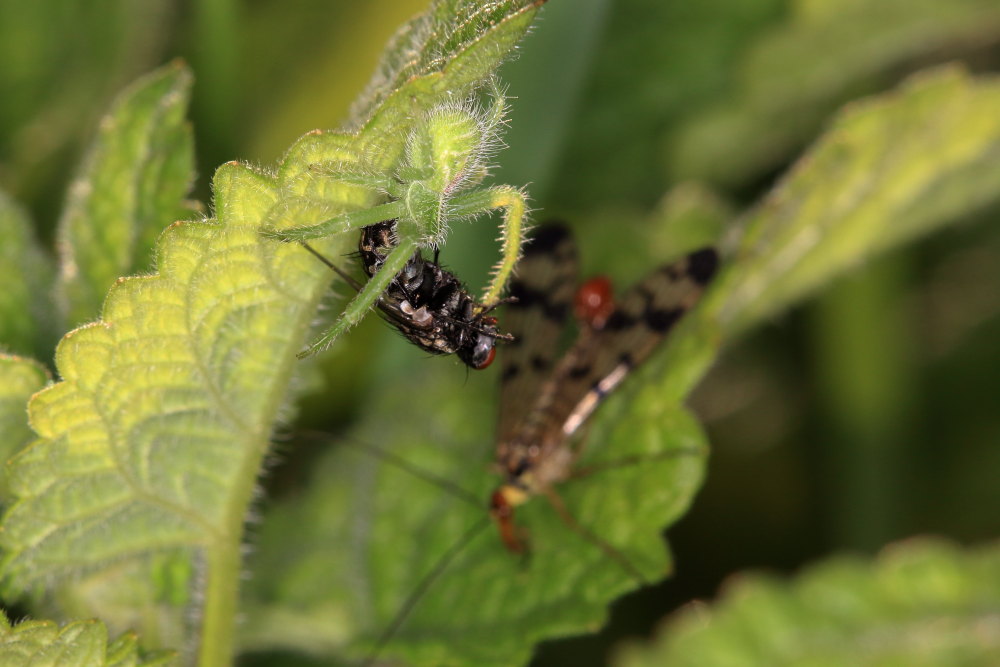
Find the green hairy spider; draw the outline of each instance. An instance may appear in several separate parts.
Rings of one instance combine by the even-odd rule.
[[[451,222],[470,220],[496,210],[502,211],[501,234],[501,257],[492,269],[491,277],[480,302],[480,311],[496,306],[519,258],[527,208],[526,196],[521,189],[507,185],[482,186],[493,157],[502,144],[500,132],[506,120],[506,97],[494,78],[488,88],[492,102],[487,108],[478,103],[475,96],[437,106],[422,115],[409,131],[401,161],[390,171],[376,169],[364,155],[378,149],[376,145],[365,150],[357,161],[312,166],[315,176],[370,191],[386,203],[344,212],[314,224],[263,230],[266,236],[283,241],[303,242],[357,230],[383,221],[395,219],[398,242],[375,275],[364,285],[336,322],[298,356],[305,357],[327,348],[336,338],[359,321],[374,304],[417,249],[438,249],[446,240]]]

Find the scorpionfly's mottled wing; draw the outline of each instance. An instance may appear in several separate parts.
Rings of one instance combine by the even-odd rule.
[[[611,392],[618,387],[637,365],[646,360],[680,318],[695,304],[717,267],[717,254],[712,248],[696,251],[677,262],[656,269],[627,291],[616,306],[605,279],[603,290],[594,290],[592,280],[582,292],[586,301],[595,296],[600,308],[589,314],[581,308],[583,319],[577,340],[550,371],[551,341],[557,337],[549,330],[543,343],[525,344],[525,348],[542,352],[522,352],[503,379],[522,383],[513,388],[503,386],[496,461],[505,478],[491,497],[491,512],[505,545],[513,552],[522,552],[526,547],[513,518],[515,508],[527,502],[532,496],[543,494],[560,507],[554,486],[572,477],[578,452],[571,442],[572,436]],[[565,285],[544,279],[558,274],[555,259],[540,251],[522,271],[521,279],[526,286],[553,284],[560,291]],[[639,574],[623,555],[582,526],[564,510],[562,518],[582,536],[619,562],[626,570]],[[542,228],[540,236],[548,241],[538,247],[565,248],[570,242],[564,230]],[[533,287],[524,289],[534,320],[540,320],[548,300]],[[551,326],[569,309],[565,293],[556,301]],[[528,382],[540,382],[540,388],[528,387]],[[526,329],[525,336],[534,336],[534,329]],[[525,380],[525,370],[533,371],[530,378]]]
[[[559,362],[544,390],[553,393],[549,401],[543,396],[537,408],[546,412],[545,422],[561,430],[565,437],[571,436],[607,395],[636,367],[646,360],[682,316],[696,304],[717,266],[717,254],[712,248],[692,253],[676,263],[660,267],[627,290],[600,329],[584,327],[576,342]]]
[[[557,357],[557,346],[568,316],[576,286],[578,263],[576,247],[567,227],[551,223],[538,228],[525,249],[510,288],[511,303],[505,309],[504,324],[515,339],[505,346],[502,356],[500,408],[497,437],[502,440],[519,427],[524,415],[533,408],[546,379],[552,371]]]

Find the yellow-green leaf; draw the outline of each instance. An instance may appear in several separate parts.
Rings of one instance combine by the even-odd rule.
[[[308,133],[272,173],[230,162],[214,174],[214,218],[171,225],[156,241],[156,274],[119,279],[104,299],[99,320],[67,333],[56,350],[56,366],[61,380],[33,397],[29,410],[38,439],[12,460],[9,471],[16,502],[6,511],[0,536],[5,588],[10,592],[56,591],[64,604],[87,606],[113,629],[137,625],[151,646],[164,641],[163,627],[187,627],[181,621],[196,617],[201,621],[183,643],[202,665],[226,664],[233,657],[244,524],[277,416],[298,365],[296,359],[331,277],[331,272],[297,245],[266,240],[260,233],[263,221],[297,220],[373,206],[381,193],[330,178],[323,167],[377,155],[375,166],[391,167],[414,117],[459,89],[471,94],[499,65],[524,31],[537,3],[493,3],[487,7],[467,1],[435,4],[431,11],[455,10],[459,23],[433,22],[437,37],[419,45],[434,52],[422,73],[399,82],[401,92],[390,90],[358,133]],[[108,146],[137,141],[155,155],[177,134],[158,134],[152,126],[180,119],[188,75],[174,66],[152,76],[132,90],[108,121],[115,127],[120,114],[150,131],[103,137],[91,161],[61,234],[69,250],[64,275],[65,292],[80,318],[88,318],[105,285],[137,263],[135,212],[144,191],[138,185],[122,193],[121,147],[105,155]],[[137,180],[155,191],[156,202],[177,201],[177,178],[156,178],[184,160],[163,159]],[[331,257],[344,254],[358,239],[351,233],[315,244]],[[112,224],[104,227],[92,209],[113,205]],[[169,591],[171,586],[198,586],[198,591]]]

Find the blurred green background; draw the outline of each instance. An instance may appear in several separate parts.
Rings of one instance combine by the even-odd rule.
[[[655,621],[692,598],[712,596],[726,577],[751,567],[789,572],[834,551],[874,552],[889,541],[932,532],[969,544],[996,537],[1000,523],[1000,239],[996,202],[946,232],[878,259],[728,350],[691,401],[706,423],[714,446],[707,481],[691,512],[669,535],[678,568],[674,579],[618,602],[610,627],[597,637],[548,643],[539,649],[536,664],[596,664],[614,640],[649,633]],[[670,203],[689,195],[719,220],[733,219],[755,203],[821,131],[832,112],[853,99],[891,88],[906,75],[937,63],[961,59],[976,73],[1000,70],[1000,2],[981,0],[705,0],[550,0],[515,60],[502,69],[513,102],[506,150],[500,153],[496,181],[527,186],[539,219],[556,214],[579,225],[586,267],[626,276],[640,238],[627,230],[655,217],[664,196],[681,183]],[[43,243],[51,244],[68,181],[114,94],[135,77],[179,56],[189,62],[196,77],[191,114],[200,174],[192,197],[209,203],[211,174],[219,164],[233,159],[272,165],[299,135],[316,127],[338,127],[368,79],[385,42],[399,24],[426,6],[425,0],[157,1],[153,0],[1,1],[0,6],[0,188],[29,209]],[[328,382],[305,396],[301,421],[330,429],[349,421],[371,378],[412,363],[428,363],[378,321],[368,321],[365,332],[344,339],[321,363],[353,383]],[[459,274],[476,283],[494,255],[495,226],[482,224],[459,228],[441,256]],[[267,483],[275,496],[284,493],[308,467],[306,453],[287,452]],[[342,373],[346,365],[374,367],[370,374]]]

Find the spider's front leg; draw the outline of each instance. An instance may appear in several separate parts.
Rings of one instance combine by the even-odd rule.
[[[368,310],[375,304],[398,273],[403,269],[418,247],[418,239],[411,237],[401,237],[397,244],[386,257],[381,267],[364,285],[355,297],[343,311],[337,321],[306,349],[298,354],[300,359],[324,350],[330,346],[336,338],[360,321]]]
[[[315,224],[311,225],[278,229],[271,228],[262,230],[261,234],[266,237],[286,242],[303,241],[326,237],[341,233],[347,232],[380,222],[400,217],[406,211],[401,201],[396,201],[369,208],[345,213]]]
[[[456,217],[474,217],[480,214],[499,209],[503,209],[503,221],[501,227],[501,258],[491,272],[492,277],[485,291],[480,307],[485,310],[493,307],[500,302],[504,290],[520,257],[524,230],[523,226],[527,210],[527,201],[522,191],[511,186],[502,185],[460,194],[449,203],[449,212]]]

